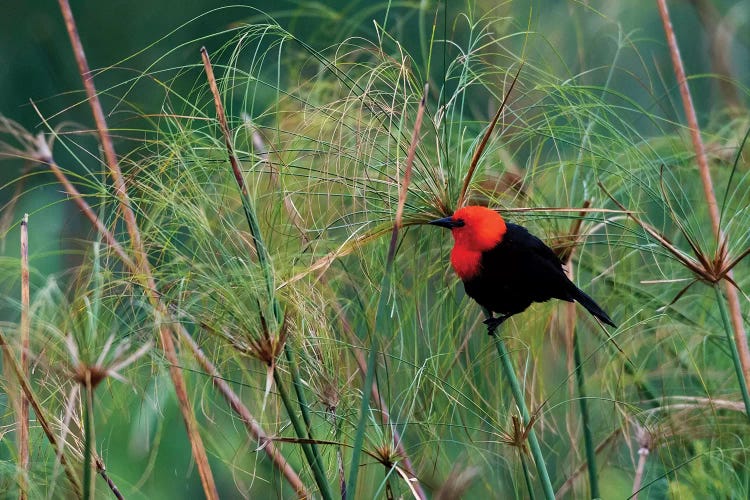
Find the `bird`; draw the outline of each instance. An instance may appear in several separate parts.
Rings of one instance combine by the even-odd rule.
[[[490,314],[485,322],[490,336],[507,319],[526,310],[533,302],[545,302],[553,298],[580,304],[602,322],[616,328],[616,324],[596,302],[573,283],[564,272],[563,264],[552,249],[522,226],[505,221],[499,213],[485,206],[468,205],[458,209],[450,216],[431,221],[430,224],[450,229],[454,240],[450,258],[453,269],[464,284],[465,292]]]

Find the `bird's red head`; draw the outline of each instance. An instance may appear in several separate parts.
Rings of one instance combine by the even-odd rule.
[[[475,276],[481,269],[481,257],[483,252],[490,250],[500,243],[506,232],[506,225],[502,217],[496,211],[480,206],[465,206],[457,210],[452,216],[437,220],[430,223],[451,229],[455,242],[451,255],[451,262],[454,269],[462,280],[466,280]]]

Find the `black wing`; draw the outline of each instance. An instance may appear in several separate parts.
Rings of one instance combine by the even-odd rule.
[[[503,314],[515,314],[524,310],[533,302],[543,302],[553,298],[569,301],[574,300],[576,287],[566,276],[560,261],[552,250],[538,238],[519,225],[508,223],[506,232],[501,242],[491,250],[483,253],[481,270],[476,277],[464,282],[466,292],[481,305],[495,312]]]

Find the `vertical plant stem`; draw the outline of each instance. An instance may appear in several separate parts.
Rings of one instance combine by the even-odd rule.
[[[402,459],[403,468],[409,476],[409,480],[416,491],[420,500],[425,500],[427,497],[421,484],[415,475],[410,457],[404,447],[400,432],[391,420],[388,406],[379,393],[377,383],[372,383],[371,399],[378,408],[381,422],[391,430],[393,444],[398,454]],[[359,372],[364,382],[367,373],[365,357],[359,344],[359,340],[346,319],[346,314],[340,304],[334,300],[332,306],[336,316],[340,318],[342,329],[346,336],[352,352],[359,367]],[[253,129],[249,119],[245,117],[245,125],[252,130],[252,139],[255,150],[262,160],[268,164],[270,175],[270,181],[274,187],[279,188],[279,181],[269,157],[268,149],[259,132]],[[304,245],[308,244],[309,240],[302,227],[302,220],[290,197],[286,196],[284,200],[284,207],[297,230]],[[342,499],[346,499],[346,480],[343,467],[341,448],[339,447],[337,454],[340,470],[340,480]],[[319,274],[318,279],[322,285],[327,286],[327,279],[325,274]]]
[[[716,283],[713,287],[715,291],[717,304],[719,308],[725,332],[730,349],[737,378],[740,386],[740,390],[745,407],[746,416],[750,419],[750,396],[748,393],[748,389],[742,369],[740,358],[732,334],[732,326],[730,322],[726,305],[719,286]]]
[[[84,443],[83,460],[82,464],[83,468],[83,496],[84,500],[90,500],[92,497],[91,465],[92,447],[92,434],[93,391],[89,380],[82,390],[83,400],[83,411]]]
[[[573,341],[575,369],[576,378],[579,396],[579,404],[582,422],[585,448],[590,487],[591,498],[600,498],[597,474],[596,459],[596,452],[590,425],[590,421],[585,390],[585,383],[580,350],[580,344],[577,332],[573,335]]]
[[[377,355],[377,339],[373,339],[370,354],[368,358],[367,371],[363,388],[360,411],[360,416],[357,428],[353,447],[352,460],[350,466],[349,480],[347,488],[351,495],[356,498],[356,488],[358,477],[360,457],[363,445],[367,418],[369,411],[369,392],[367,388],[372,386],[373,382]],[[381,293],[381,303],[383,295]]]
[[[587,464],[583,463],[577,467],[563,484],[556,490],[556,498],[564,498],[567,493],[572,487],[577,480],[578,477],[583,474],[585,468],[587,468]],[[595,449],[595,453],[600,453],[607,447],[612,445],[622,433],[622,430],[618,428],[607,436],[604,440],[599,443]]]
[[[656,0],[667,40],[677,82],[696,155],[700,175],[704,190],[704,194],[715,233],[718,238],[720,231],[719,222],[719,210],[714,191],[704,146],[702,140],[693,102],[687,82],[687,79],[676,38],[667,7],[666,0]]]
[[[295,358],[288,344],[284,343],[284,349],[285,353],[293,379],[293,383],[298,399],[305,426],[306,434],[300,437],[307,436],[310,440],[310,448],[315,462],[314,466],[324,482],[321,486],[321,494],[326,498],[332,498],[333,494],[323,466],[323,461],[313,435],[311,425],[311,419],[309,413],[309,409],[304,392],[304,388],[297,367]]]
[[[530,473],[524,451],[520,451],[520,458],[525,482],[529,496],[527,497],[531,500],[535,500],[535,495],[532,482]]]
[[[399,194],[397,207],[385,264],[375,321],[375,333],[373,337],[363,392],[359,424],[357,430],[350,469],[350,477],[347,489],[352,495],[356,496],[356,488],[361,450],[364,441],[365,423],[369,412],[370,390],[374,381],[375,364],[378,347],[378,336],[384,333],[389,321],[387,310],[387,305],[390,294],[393,265],[396,254],[399,230],[402,224],[403,212],[408,193],[414,159],[419,141],[419,137],[426,105],[426,98],[429,84],[425,84],[417,113],[404,168],[404,174],[399,187]]]
[[[311,445],[305,437],[306,435],[305,429],[297,416],[292,402],[282,381],[278,370],[274,369],[273,372],[274,381],[281,398],[296,434],[302,440],[301,445],[304,454],[320,490],[322,497],[327,500],[331,500],[333,498],[328,481],[324,473],[311,449]]]
[[[520,411],[525,425],[529,427],[531,419],[529,412],[527,408],[522,388],[515,374],[511,359],[504,342],[502,338],[493,333],[492,335],[499,355],[503,371],[508,382],[517,405]],[[529,447],[542,485],[546,500],[553,500],[555,496],[542,452],[534,430],[530,428],[528,431],[528,437]]]
[[[638,493],[641,489],[642,480],[644,475],[646,462],[648,457],[650,453],[648,448],[642,447],[638,449],[639,458],[635,474],[634,479],[631,496],[632,500],[637,500],[638,496]]]
[[[24,376],[28,378],[29,370],[30,324],[30,294],[28,248],[28,214],[25,214],[20,226],[21,264],[21,310],[20,333],[21,341],[20,364]],[[28,499],[28,485],[30,454],[29,437],[29,402],[26,396],[22,394],[20,400],[20,412],[18,424],[18,446],[20,477],[20,485],[19,499],[24,500]]]
[[[338,445],[336,450],[338,474],[339,478],[339,485],[341,497],[342,500],[346,500],[347,498],[346,479],[343,458],[342,446]],[[334,420],[334,425],[336,429],[336,441],[341,441],[341,427],[339,421],[334,412],[332,416]]]
[[[726,295],[729,309],[731,324],[733,328],[733,334],[734,342],[738,351],[740,364],[744,375],[744,382],[746,387],[750,378],[750,350],[748,347],[747,335],[744,326],[744,322],[737,288],[731,283],[727,279],[723,280],[724,291]],[[726,276],[733,281],[733,271],[730,270]]]
[[[670,18],[666,0],[656,0],[667,40],[678,86],[680,90],[681,97],[696,156],[700,176],[704,190],[704,194],[717,244],[717,249],[721,249],[725,245],[726,237],[721,228],[721,218],[710,172],[704,145],[701,136],[695,109],[687,82],[686,76],[673,27]],[[732,275],[731,270],[724,283],[733,331],[734,341],[746,386],[750,378],[750,351],[740,306],[738,291],[730,282]]]
[[[58,0],[74,53],[77,64],[94,118],[100,143],[102,147],[135,255],[136,269],[135,277],[139,279],[155,312],[155,322],[159,330],[162,348],[169,363],[170,374],[205,495],[208,500],[218,500],[218,493],[202,439],[198,429],[198,424],[187,394],[186,386],[170,330],[162,322],[162,314],[159,310],[159,299],[156,293],[156,285],[142,241],[135,214],[132,209],[124,178],[121,171],[98,96],[68,0]]]
[[[200,50],[210,89],[213,97],[217,117],[224,139],[228,157],[237,186],[239,190],[243,208],[257,254],[258,263],[264,274],[271,314],[277,326],[282,323],[282,309],[276,296],[270,258],[261,233],[256,214],[239,162],[236,156],[228,123],[209,55],[205,47]],[[322,459],[312,433],[309,410],[304,393],[304,388],[296,364],[294,355],[285,342],[284,349],[289,364],[298,401],[305,423],[306,429],[295,425],[295,431],[302,429],[302,434],[298,433],[299,439],[309,439],[310,442],[306,449],[306,457],[311,458],[308,462],[313,471],[322,495],[326,498],[332,498],[331,488],[323,468]],[[292,403],[287,396],[285,400],[285,405],[290,418],[297,419],[293,406],[287,405]],[[274,366],[274,376],[278,383],[279,379]],[[279,391],[286,390],[280,386]]]
[[[591,430],[585,387],[585,378],[583,370],[580,343],[576,326],[576,308],[575,303],[566,303],[566,337],[571,339],[575,377],[578,391],[578,399],[584,438],[584,444],[586,456],[586,466],[588,472],[591,498],[600,498],[596,462],[596,451]],[[571,250],[564,262],[567,266],[565,272],[569,279],[573,281],[574,266],[572,262],[574,250]],[[574,222],[569,234],[575,238],[579,238],[581,224],[585,214],[581,213],[581,217]],[[582,208],[589,208],[590,200],[586,200]],[[579,164],[581,159],[582,149],[579,155]],[[586,135],[591,131],[588,127]],[[607,340],[607,346],[612,343]]]

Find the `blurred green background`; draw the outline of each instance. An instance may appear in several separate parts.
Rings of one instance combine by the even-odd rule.
[[[103,3],[88,1],[71,2],[91,69],[114,68],[96,75],[97,89],[107,89],[145,70],[159,57],[172,50],[158,68],[198,63],[200,46],[206,44],[209,51],[222,43],[221,37],[200,40],[233,24],[252,20],[251,6],[273,17],[278,23],[318,50],[331,46],[351,36],[374,37],[373,21],[382,21],[388,9],[401,43],[414,54],[419,54],[417,6],[423,13],[423,23],[441,22],[443,14],[441,2],[386,3],[365,1],[297,2],[257,1],[238,8],[223,2],[162,0],[155,2],[114,0]],[[648,72],[652,80],[639,82],[629,75],[614,73],[611,87],[649,108],[654,105],[648,87],[661,83],[665,95],[660,104],[681,123],[681,108],[662,28],[654,2],[643,0],[586,2],[544,1],[472,2],[449,2],[448,20],[450,36],[458,43],[464,34],[455,14],[465,8],[508,17],[511,23],[538,32],[557,53],[558,61],[546,61],[559,67],[559,75],[573,75],[585,68],[590,85],[602,85],[608,79],[608,67],[616,61],[620,71]],[[0,113],[33,131],[42,131],[41,121],[28,101],[33,100],[54,127],[64,120],[88,129],[93,124],[89,108],[81,105],[82,85],[56,1],[6,1],[0,21],[0,72]],[[688,0],[671,2],[671,15],[688,75],[719,74],[720,78],[698,78],[690,83],[700,121],[711,121],[728,106],[741,104],[744,98],[733,86],[721,87],[720,79],[727,76],[746,88],[750,85],[750,0]],[[33,223],[46,229],[44,235],[32,232],[32,252],[46,254],[37,258],[35,265],[44,275],[67,267],[76,256],[59,254],[60,243],[89,234],[88,224],[82,224],[72,204],[64,204],[54,211],[43,211]],[[32,177],[33,196],[25,195],[16,213],[33,212],[60,199],[59,189],[46,174]],[[115,90],[113,99],[103,98],[111,128],[126,127],[136,118],[123,112]],[[0,206],[5,206],[14,191],[7,183],[18,177],[20,164],[6,161],[0,170]],[[147,112],[158,112],[163,93],[137,92],[128,94],[129,104]],[[614,52],[617,40],[627,34],[638,44],[635,51]],[[431,76],[440,78],[440,57],[436,57]],[[127,152],[128,143],[116,143],[120,156]],[[0,236],[17,242],[17,230]],[[176,80],[176,92],[188,91],[179,87],[188,79]],[[715,48],[730,58],[714,57]],[[15,255],[15,245],[9,246],[6,255]],[[517,50],[520,39],[507,42]],[[57,160],[64,165],[65,155]]]

